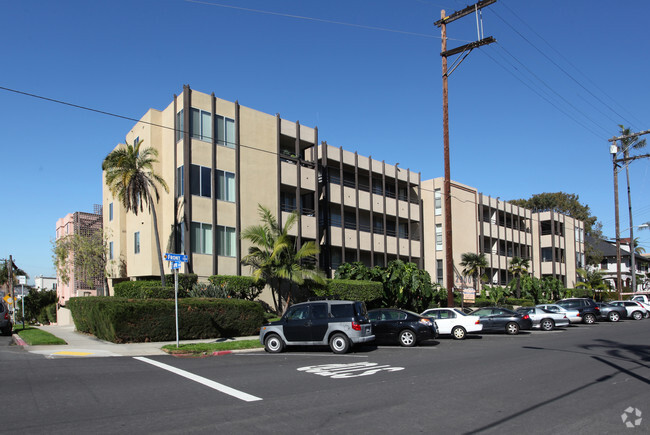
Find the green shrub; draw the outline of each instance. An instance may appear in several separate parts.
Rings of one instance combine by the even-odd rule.
[[[188,293],[188,297],[195,298],[228,298],[227,292],[221,287],[217,287],[210,283],[198,283],[193,285],[192,289],[190,289]]]
[[[198,283],[198,274],[190,274],[178,273],[178,279],[179,297],[181,293],[185,294],[191,290],[194,285]],[[174,274],[166,274],[165,277],[166,286],[175,287],[175,279]]]
[[[56,323],[57,321],[57,308],[56,303],[47,306],[43,309],[47,312],[46,313],[49,323]]]
[[[39,313],[37,317],[37,321],[41,324],[45,325],[50,323],[48,319],[47,311],[44,307]]]
[[[326,286],[318,286],[314,287],[313,291],[316,296],[336,298],[343,300],[355,300],[371,303],[380,299],[383,295],[383,285],[381,282],[367,281],[333,279],[328,281]]]
[[[582,297],[586,297],[593,298],[594,296],[594,291],[590,289],[576,288],[577,289],[572,289],[572,296],[570,297],[575,297],[577,298]]]
[[[228,297],[253,301],[260,295],[265,285],[266,284],[262,281],[255,282],[254,278],[249,276],[212,275],[208,278],[209,282],[214,286],[222,289],[224,295],[218,297]]]
[[[525,298],[507,298],[505,302],[506,304],[514,306],[531,307],[535,306],[535,304],[533,300]]]
[[[173,300],[159,299],[128,299],[117,297],[78,297],[69,299],[66,306],[70,309],[77,330],[93,334],[98,338],[118,343],[130,342],[171,341],[175,339],[175,309]],[[253,335],[258,333],[260,327],[264,322],[264,311],[259,303],[234,299],[185,298],[179,301],[179,337],[184,340]]]
[[[160,281],[125,281],[118,283],[114,286],[115,296],[133,299],[147,299],[151,298],[170,299],[174,299],[174,289],[173,284],[164,288],[161,286]],[[184,297],[186,293],[181,291],[179,285],[179,297]]]
[[[618,300],[618,293],[614,291],[610,292],[600,291],[596,292],[595,291],[594,299],[599,302],[607,301]]]

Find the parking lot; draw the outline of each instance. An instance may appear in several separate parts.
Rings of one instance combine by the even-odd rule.
[[[649,320],[581,325],[549,332],[540,331],[524,332],[517,336],[485,334],[460,341],[444,338],[430,341],[412,349],[395,346],[363,346],[346,355],[335,355],[327,349],[297,348],[277,355],[259,351],[214,357],[184,359],[167,356],[149,357],[155,364],[130,357],[48,360],[38,355],[21,362],[1,355],[6,367],[4,383],[17,402],[33,404],[21,410],[21,419],[7,422],[4,429],[60,433],[72,430],[164,432],[200,431],[281,433],[306,432],[327,433],[416,431],[442,433],[570,433],[617,433],[626,429],[622,416],[629,407],[650,414],[650,348],[648,344]],[[648,421],[642,419],[637,432],[648,432]]]

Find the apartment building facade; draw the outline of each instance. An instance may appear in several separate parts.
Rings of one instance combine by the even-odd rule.
[[[189,260],[183,272],[197,273],[202,280],[214,274],[247,275],[252,272],[240,262],[250,246],[239,237],[243,229],[260,223],[258,206],[262,205],[274,212],[280,222],[285,222],[290,212],[298,211],[299,220],[292,230],[299,243],[314,241],[321,247],[317,265],[330,277],[343,262],[359,261],[369,266],[384,265],[394,259],[412,262],[426,269],[436,281],[441,277],[439,265],[444,250],[439,249],[438,236],[443,224],[440,194],[442,179],[422,181],[420,173],[320,142],[318,129],[310,127],[196,91],[186,86],[163,111],[150,109],[125,137],[127,142],[144,141],[143,147],[154,147],[158,152],[158,162],[154,168],[167,182],[170,191],[162,191],[156,207],[162,252],[187,253]],[[480,194],[474,188],[454,183],[453,194],[460,200],[452,202],[454,221],[454,263],[458,265],[462,252],[489,252],[492,281],[502,282],[507,276],[508,260],[515,255],[537,260],[542,242],[559,247],[564,239],[543,237],[535,229],[536,219],[531,212]],[[103,183],[104,226],[109,234],[113,264],[109,276],[121,279],[139,279],[155,277],[160,275],[151,217],[146,211],[137,215],[127,212]],[[547,273],[573,281],[576,267],[558,264]],[[540,275],[548,267],[538,262],[533,267]],[[169,264],[164,262],[164,273],[170,273]],[[555,260],[568,259],[557,254]]]

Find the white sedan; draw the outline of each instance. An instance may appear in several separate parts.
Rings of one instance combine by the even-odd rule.
[[[538,308],[542,308],[546,310],[554,313],[558,313],[565,314],[571,323],[582,323],[582,318],[579,311],[577,310],[568,309],[556,304],[541,304],[535,306]]]
[[[542,308],[534,307],[526,307],[524,308],[520,308],[516,311],[524,314],[528,314],[533,322],[533,328],[537,328],[546,331],[550,331],[557,327],[562,327],[569,326],[570,322],[567,316],[563,313],[555,313]]]
[[[439,335],[451,335],[455,339],[460,340],[465,338],[467,333],[474,333],[479,332],[484,328],[480,322],[479,316],[468,315],[456,308],[433,308],[423,312],[420,316],[426,316],[434,319],[437,326]]]
[[[636,320],[641,320],[649,312],[641,304],[636,301],[628,300],[624,301],[614,301],[609,303],[612,305],[621,306],[625,308],[627,312],[629,318],[632,318]]]

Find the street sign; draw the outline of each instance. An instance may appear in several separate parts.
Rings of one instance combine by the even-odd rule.
[[[172,261],[171,268],[173,270],[182,268],[181,267],[181,261]]]
[[[184,254],[178,254],[166,253],[165,256],[165,260],[169,261],[182,262],[188,262],[188,256]]]
[[[11,296],[7,294],[7,295],[4,296],[4,301],[9,305],[13,305],[13,300]]]
[[[27,283],[26,281],[26,277],[27,276],[21,275],[17,277],[19,282],[19,284],[23,285]]]

